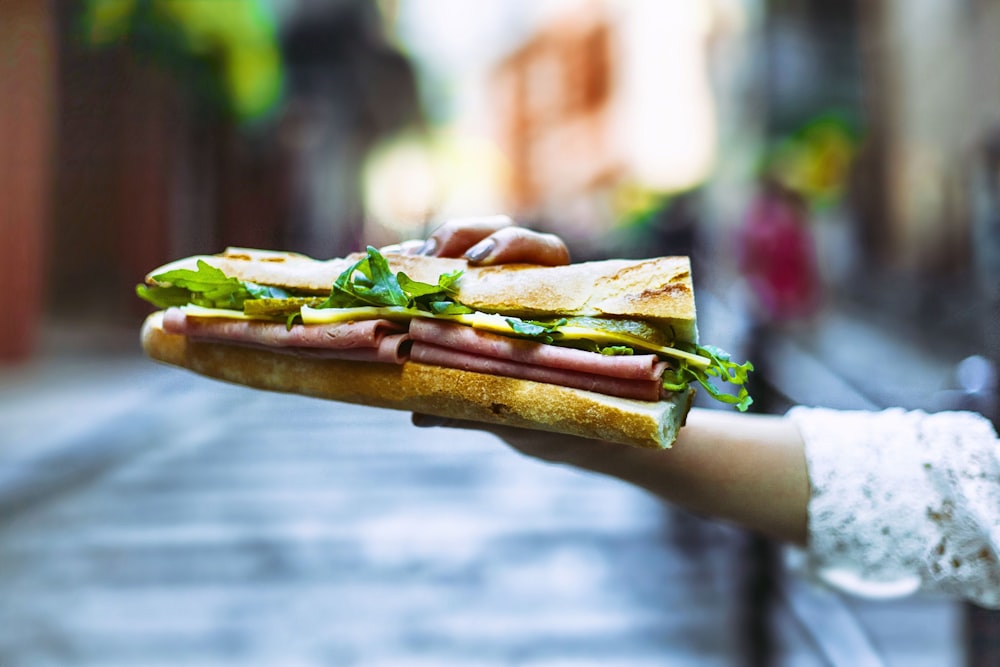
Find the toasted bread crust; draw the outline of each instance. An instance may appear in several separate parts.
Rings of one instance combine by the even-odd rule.
[[[673,400],[654,403],[617,398],[540,383],[411,363],[399,365],[308,359],[224,344],[191,341],[182,336],[166,333],[162,328],[162,311],[148,316],[141,333],[143,348],[151,358],[217,379],[256,388],[426,414],[556,432],[647,448],[670,448],[689,409],[693,391],[677,395]]]
[[[493,267],[471,267],[464,260],[391,254],[385,254],[393,271],[401,271],[419,281],[435,283],[441,274],[459,270],[464,271],[459,287],[458,299],[468,306],[484,311],[524,317],[561,316],[613,316],[647,320],[672,326],[683,339],[696,340],[694,297],[689,260],[685,257],[667,257],[645,260],[606,260],[551,267],[520,264],[511,264]],[[175,268],[195,268],[197,261],[202,260],[241,280],[327,295],[335,279],[362,255],[328,260],[316,260],[300,254],[233,248],[219,255],[189,257],[161,267],[147,275],[147,282],[155,283],[153,276]]]

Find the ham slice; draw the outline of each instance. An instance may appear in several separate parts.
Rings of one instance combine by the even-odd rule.
[[[299,347],[333,349],[376,348],[386,334],[406,332],[405,325],[384,319],[380,319],[293,327],[289,330],[283,322],[189,317],[180,309],[170,308],[164,316],[164,328],[167,332],[197,338],[259,344],[269,347]]]
[[[661,388],[659,380],[635,380],[524,363],[510,360],[472,354],[422,341],[414,341],[411,350],[411,360],[425,364],[547,383],[621,397],[649,401],[659,401]]]
[[[190,317],[178,308],[170,308],[164,314],[163,327],[166,332],[186,336],[194,340],[218,341],[304,357],[340,359],[401,364],[408,359],[409,337],[405,332],[405,325],[383,319],[316,325],[287,327],[281,322]]]
[[[352,361],[386,363],[401,365],[410,359],[410,340],[408,334],[393,334],[384,336],[380,341],[378,347],[373,347],[329,349],[304,347],[277,347],[251,343],[237,342],[230,340],[224,341],[232,344],[309,359],[334,359]],[[192,340],[213,341],[219,343],[219,339],[209,339],[196,337]]]
[[[477,355],[535,365],[633,380],[660,381],[669,364],[660,360],[655,354],[635,355],[604,355],[584,350],[563,347],[514,338],[475,329],[464,325],[427,319],[415,319],[411,322],[409,332],[412,339]]]

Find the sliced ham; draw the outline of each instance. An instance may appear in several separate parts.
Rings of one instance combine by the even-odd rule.
[[[384,363],[401,365],[410,359],[410,337],[406,334],[392,334],[383,336],[376,348],[329,349],[298,347],[279,348],[269,347],[267,349],[304,358],[329,359]]]
[[[409,357],[409,337],[405,332],[406,326],[386,319],[303,326],[294,326],[289,330],[283,322],[188,317],[181,309],[171,308],[164,315],[163,326],[165,331],[186,336],[194,340],[224,342],[302,357],[336,359],[401,364]]]
[[[412,339],[462,351],[467,353],[540,366],[635,380],[660,381],[668,365],[653,354],[637,355],[603,355],[589,351],[557,346],[509,337],[479,330],[464,325],[421,318],[411,321],[409,332]]]
[[[408,334],[392,334],[383,337],[378,347],[372,348],[355,348],[333,349],[298,347],[278,347],[231,341],[225,341],[232,344],[309,359],[333,359],[364,362],[375,362],[401,365],[409,359],[410,341]],[[210,339],[195,337],[191,340],[219,342],[219,339]]]
[[[411,350],[411,360],[420,363],[547,383],[627,398],[649,401],[659,400],[661,386],[659,380],[635,380],[537,365],[473,354],[421,341],[414,341]]]
[[[201,339],[223,340],[230,342],[249,343],[271,347],[297,347],[333,349],[376,348],[386,335],[405,332],[406,325],[383,319],[302,326],[294,326],[289,330],[283,322],[190,317],[178,309],[172,308],[167,310],[164,319],[164,331]]]

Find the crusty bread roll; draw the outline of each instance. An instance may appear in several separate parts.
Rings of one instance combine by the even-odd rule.
[[[149,316],[142,329],[142,344],[149,357],[215,378],[257,388],[454,418],[558,432],[648,448],[670,447],[691,405],[694,390],[689,388],[657,401],[630,400],[551,384],[404,361],[402,365],[310,358],[228,343],[193,340],[164,329],[163,310]],[[401,271],[417,281],[436,284],[440,275],[462,270],[456,300],[476,310],[522,318],[597,317],[627,318],[647,321],[685,342],[696,343],[697,335],[690,267],[687,257],[669,257],[646,260],[607,260],[552,267],[529,265],[471,267],[464,260],[388,254],[384,256],[394,274]],[[254,283],[327,296],[335,280],[364,255],[328,260],[317,260],[293,253],[231,248],[220,254],[188,257],[160,267],[145,277],[148,285],[157,285],[156,276],[177,269],[196,269],[200,260],[220,270],[227,276]]]
[[[141,332],[142,347],[151,358],[221,380],[255,388],[460,419],[522,427],[580,436],[646,448],[667,448],[673,443],[691,404],[693,389],[674,395],[671,399],[652,402],[625,399],[542,383],[424,365],[412,362],[399,365],[303,358],[252,348],[217,343],[197,342],[162,330],[162,310],[147,317]]]

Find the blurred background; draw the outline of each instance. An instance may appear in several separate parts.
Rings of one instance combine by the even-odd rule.
[[[995,614],[935,599],[880,600],[832,594],[802,580],[781,548],[737,530],[681,514],[615,482],[522,460],[483,436],[416,432],[403,416],[225,387],[143,361],[136,332],[148,308],[133,293],[147,271],[175,257],[239,246],[289,249],[324,258],[424,235],[448,218],[501,213],[566,238],[575,259],[685,254],[692,256],[702,338],[755,361],[757,410],[777,413],[798,402],[844,408],[976,409],[997,421],[996,367],[1000,346],[1000,3],[989,0],[257,0],[0,0],[0,248],[0,663],[15,665],[256,664],[293,665],[998,664],[1000,625]]]

